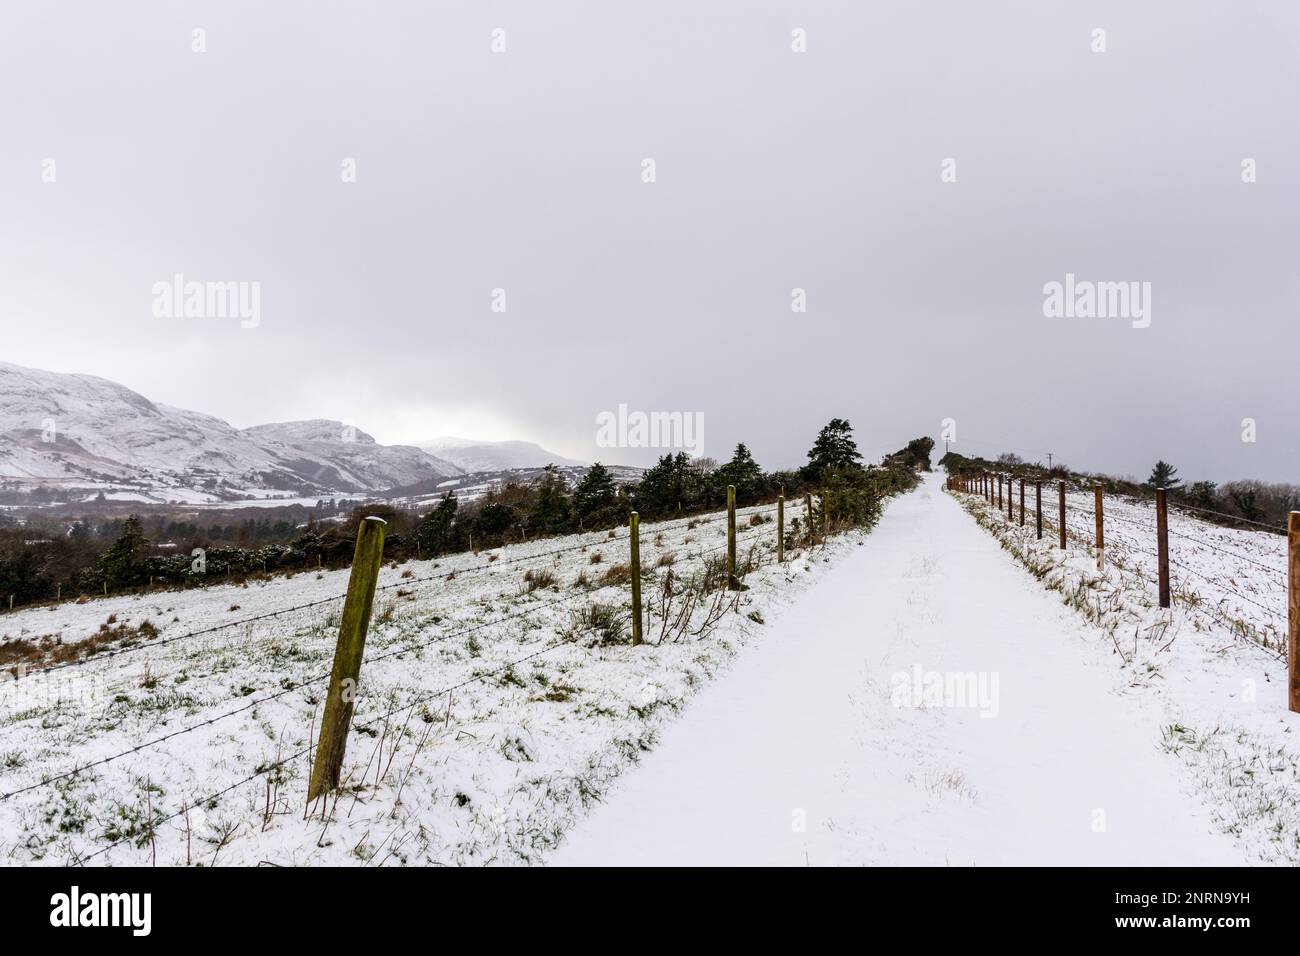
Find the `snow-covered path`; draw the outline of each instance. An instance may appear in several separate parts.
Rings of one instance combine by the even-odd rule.
[[[1135,697],[1116,693],[1117,669],[1099,634],[1037,584],[946,494],[936,474],[920,490],[893,502],[875,532],[771,626],[771,632],[694,700],[639,766],[622,778],[549,860],[553,864],[923,865],[1096,864],[1241,864],[1245,858],[1234,842],[1211,826],[1208,812],[1181,779],[1179,762],[1162,752],[1159,716]],[[895,706],[896,686],[912,687],[914,669],[924,672],[974,672],[985,680],[985,706]]]

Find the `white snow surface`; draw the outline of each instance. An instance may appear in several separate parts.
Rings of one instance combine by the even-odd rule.
[[[382,569],[340,794],[303,820],[312,731],[331,664],[347,571],[308,573],[238,586],[113,598],[20,611],[0,617],[0,641],[85,638],[104,626],[137,626],[146,619],[160,629],[158,637],[134,650],[0,683],[0,863],[323,865],[515,864],[537,862],[617,775],[653,746],[660,727],[745,645],[760,638],[767,627],[753,618],[772,617],[861,536],[853,533],[777,566],[771,559],[775,524],[749,521],[766,507],[741,509],[740,552],[768,556],[748,578],[739,613],[728,613],[714,631],[660,645],[653,580],[645,580],[648,645],[600,644],[589,631],[574,632],[573,611],[597,601],[627,611],[628,584],[603,585],[598,578],[629,555],[627,529],[531,542],[484,554],[387,566]],[[642,565],[665,575],[667,553],[679,580],[721,553],[726,520],[715,514],[642,526]],[[324,604],[204,634],[195,631],[319,600]],[[555,581],[528,592],[523,572],[539,568],[554,572]]]
[[[833,568],[664,734],[658,746],[549,857],[550,864],[832,865],[1191,865],[1298,862],[1296,743],[1300,717],[1285,710],[1283,665],[1262,649],[1177,620],[1128,656],[1115,649],[1112,621],[1091,622],[1038,582],[967,514],[934,474],[921,491],[894,502],[865,545]],[[995,707],[944,706],[898,694],[926,672],[984,675]],[[1023,530],[969,495],[971,510],[1030,552],[1046,552],[1058,584],[1094,575],[1087,554],[1052,555],[1050,542],[1033,542],[1032,518]],[[1218,540],[1224,529],[1182,523],[1182,531]]]
[[[1080,541],[1063,553],[972,496],[946,494],[937,475],[916,492],[889,502],[879,527],[772,562],[773,524],[747,525],[752,509],[742,509],[741,552],[756,546],[766,562],[748,576],[739,609],[708,634],[658,646],[654,582],[645,582],[649,646],[605,645],[574,631],[572,612],[595,601],[626,609],[629,589],[595,580],[627,554],[627,530],[531,542],[493,552],[383,568],[339,800],[303,820],[305,777],[347,571],[23,610],[0,616],[0,640],[83,639],[104,625],[154,623],[160,636],[135,650],[0,684],[0,863],[381,865],[714,863],[992,865],[1004,863],[1300,863],[1300,782],[1295,765],[1300,719],[1285,710],[1285,668],[1264,631],[1229,627],[1219,605],[1178,590],[1173,612],[1155,609],[1153,584],[1126,565],[1117,537],[1104,575]],[[644,566],[673,551],[679,576],[719,553],[725,521],[718,515],[642,526]],[[997,678],[996,695],[972,708],[900,699],[915,671]],[[1267,563],[1279,540],[1179,520],[1178,529],[1195,540],[1178,558],[1211,578],[1209,543]],[[191,632],[318,600],[317,606],[190,637]],[[557,581],[526,591],[523,571],[549,568]]]

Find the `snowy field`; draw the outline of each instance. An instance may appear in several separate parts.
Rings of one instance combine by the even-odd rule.
[[[1198,620],[1211,621],[1280,654],[1285,650],[1287,613],[1287,536],[1264,531],[1227,528],[1203,521],[1172,506],[1168,511],[1171,590],[1175,600],[1198,608]],[[1108,495],[1103,502],[1104,535],[1107,556],[1151,584],[1153,599],[1157,594],[1156,514],[1153,501]],[[1092,547],[1095,535],[1094,498],[1092,492],[1067,492],[1066,526],[1072,539]],[[1055,527],[1056,494],[1044,488],[1044,511]],[[1027,514],[1032,501],[1032,490],[1027,491]]]
[[[340,795],[304,812],[305,777],[331,661],[347,572],[306,573],[259,583],[108,599],[17,612],[0,617],[0,645],[20,640],[55,649],[105,631],[114,635],[92,659],[0,681],[0,862],[19,863],[372,865],[535,863],[586,808],[655,741],[662,725],[806,586],[864,536],[853,532],[811,552],[788,551],[786,565],[776,566],[774,506],[740,510],[739,555],[758,562],[735,609],[705,597],[682,619],[680,595],[666,615],[679,636],[663,641],[662,590],[645,580],[646,645],[636,648],[601,637],[628,629],[627,531],[551,539],[480,554],[387,566],[382,570]],[[679,596],[693,575],[724,553],[725,515],[642,525],[642,562],[661,582],[671,570]],[[158,633],[141,641],[132,634],[146,620]],[[592,604],[605,606],[608,619],[581,616]],[[787,523],[802,514],[802,504],[789,504]]]
[[[1268,532],[1230,529],[1203,522],[1172,507],[1169,513],[1172,608],[1158,608],[1154,504],[1112,495],[1104,498],[1105,570],[1095,568],[1093,493],[1067,493],[1068,550],[1059,550],[1056,528],[1057,488],[1044,486],[1045,539],[1035,540],[1032,486],[1027,491],[1027,525],[1019,527],[1018,488],[1014,523],[976,494],[955,493],[966,509],[1046,586],[1097,626],[1120,674],[1121,692],[1141,699],[1161,712],[1161,749],[1181,764],[1214,814],[1218,828],[1240,840],[1250,862],[1300,864],[1300,715],[1288,712],[1286,700],[1286,538]]]

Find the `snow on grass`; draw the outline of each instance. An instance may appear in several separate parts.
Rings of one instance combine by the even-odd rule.
[[[784,566],[774,563],[775,524],[739,525],[739,555],[753,563],[741,595],[701,594],[681,616],[681,593],[707,573],[716,579],[726,517],[719,513],[641,527],[647,641],[660,640],[663,583],[670,574],[677,601],[666,609],[676,638],[632,648],[626,641],[630,613],[626,529],[532,542],[482,554],[386,565],[381,572],[341,791],[304,813],[305,779],[334,647],[347,571],[309,573],[241,585],[121,597],[6,614],[0,649],[22,640],[58,649],[119,628],[127,643],[106,641],[103,656],[0,682],[0,858],[7,862],[354,865],[519,863],[537,861],[613,779],[653,745],[659,728],[793,597],[813,573],[861,537],[855,532],[814,551],[789,551]],[[159,634],[148,641],[131,636],[146,620]],[[272,611],[306,604],[316,605],[270,618]],[[741,519],[772,508],[741,509]],[[232,620],[247,623],[200,634]]]
[[[1155,511],[1151,502],[1108,496],[1104,500],[1106,568],[1098,573],[1093,548],[1095,530],[1092,493],[1067,493],[1068,550],[1058,548],[1056,489],[1044,485],[1044,540],[1036,541],[1032,489],[1028,490],[1026,526],[1013,522],[977,495],[957,494],[964,507],[1045,585],[1100,627],[1120,667],[1125,692],[1150,698],[1163,712],[1161,749],[1184,764],[1223,830],[1236,836],[1253,860],[1264,863],[1300,864],[1300,716],[1287,710],[1285,653],[1286,613],[1285,539],[1279,535],[1217,527],[1170,509],[1171,609],[1159,609],[1156,576]]]

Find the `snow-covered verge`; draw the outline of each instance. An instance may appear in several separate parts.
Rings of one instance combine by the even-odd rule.
[[[1026,524],[1020,527],[1018,500],[1013,521],[978,495],[954,492],[961,504],[1046,586],[1099,627],[1101,641],[1113,649],[1120,692],[1141,697],[1162,709],[1162,749],[1183,765],[1224,831],[1235,836],[1253,862],[1300,865],[1300,716],[1287,710],[1284,652],[1286,617],[1285,540],[1273,534],[1220,528],[1170,511],[1172,608],[1158,607],[1154,508],[1149,503],[1109,496],[1104,499],[1105,569],[1097,571],[1092,494],[1067,493],[1067,550],[1059,550],[1056,526],[1057,497],[1044,486],[1044,539],[1036,540],[1033,489],[1028,489]]]
[[[0,683],[0,860],[6,863],[374,865],[536,862],[613,779],[653,745],[660,727],[827,564],[863,539],[854,531],[813,550],[789,550],[785,564],[776,564],[772,506],[740,511],[740,556],[753,564],[734,608],[726,591],[704,592],[682,618],[682,594],[716,568],[726,536],[722,514],[642,526],[643,561],[647,645],[628,643],[627,530],[534,542],[483,554],[386,566],[382,572],[340,792],[304,812],[305,784],[348,572],[323,572],[242,585],[62,605],[5,615],[3,639],[73,643],[108,628],[103,654]],[[671,570],[674,596],[665,616],[663,583]],[[158,634],[144,641],[132,634],[147,619]],[[787,523],[803,512],[791,504]]]

